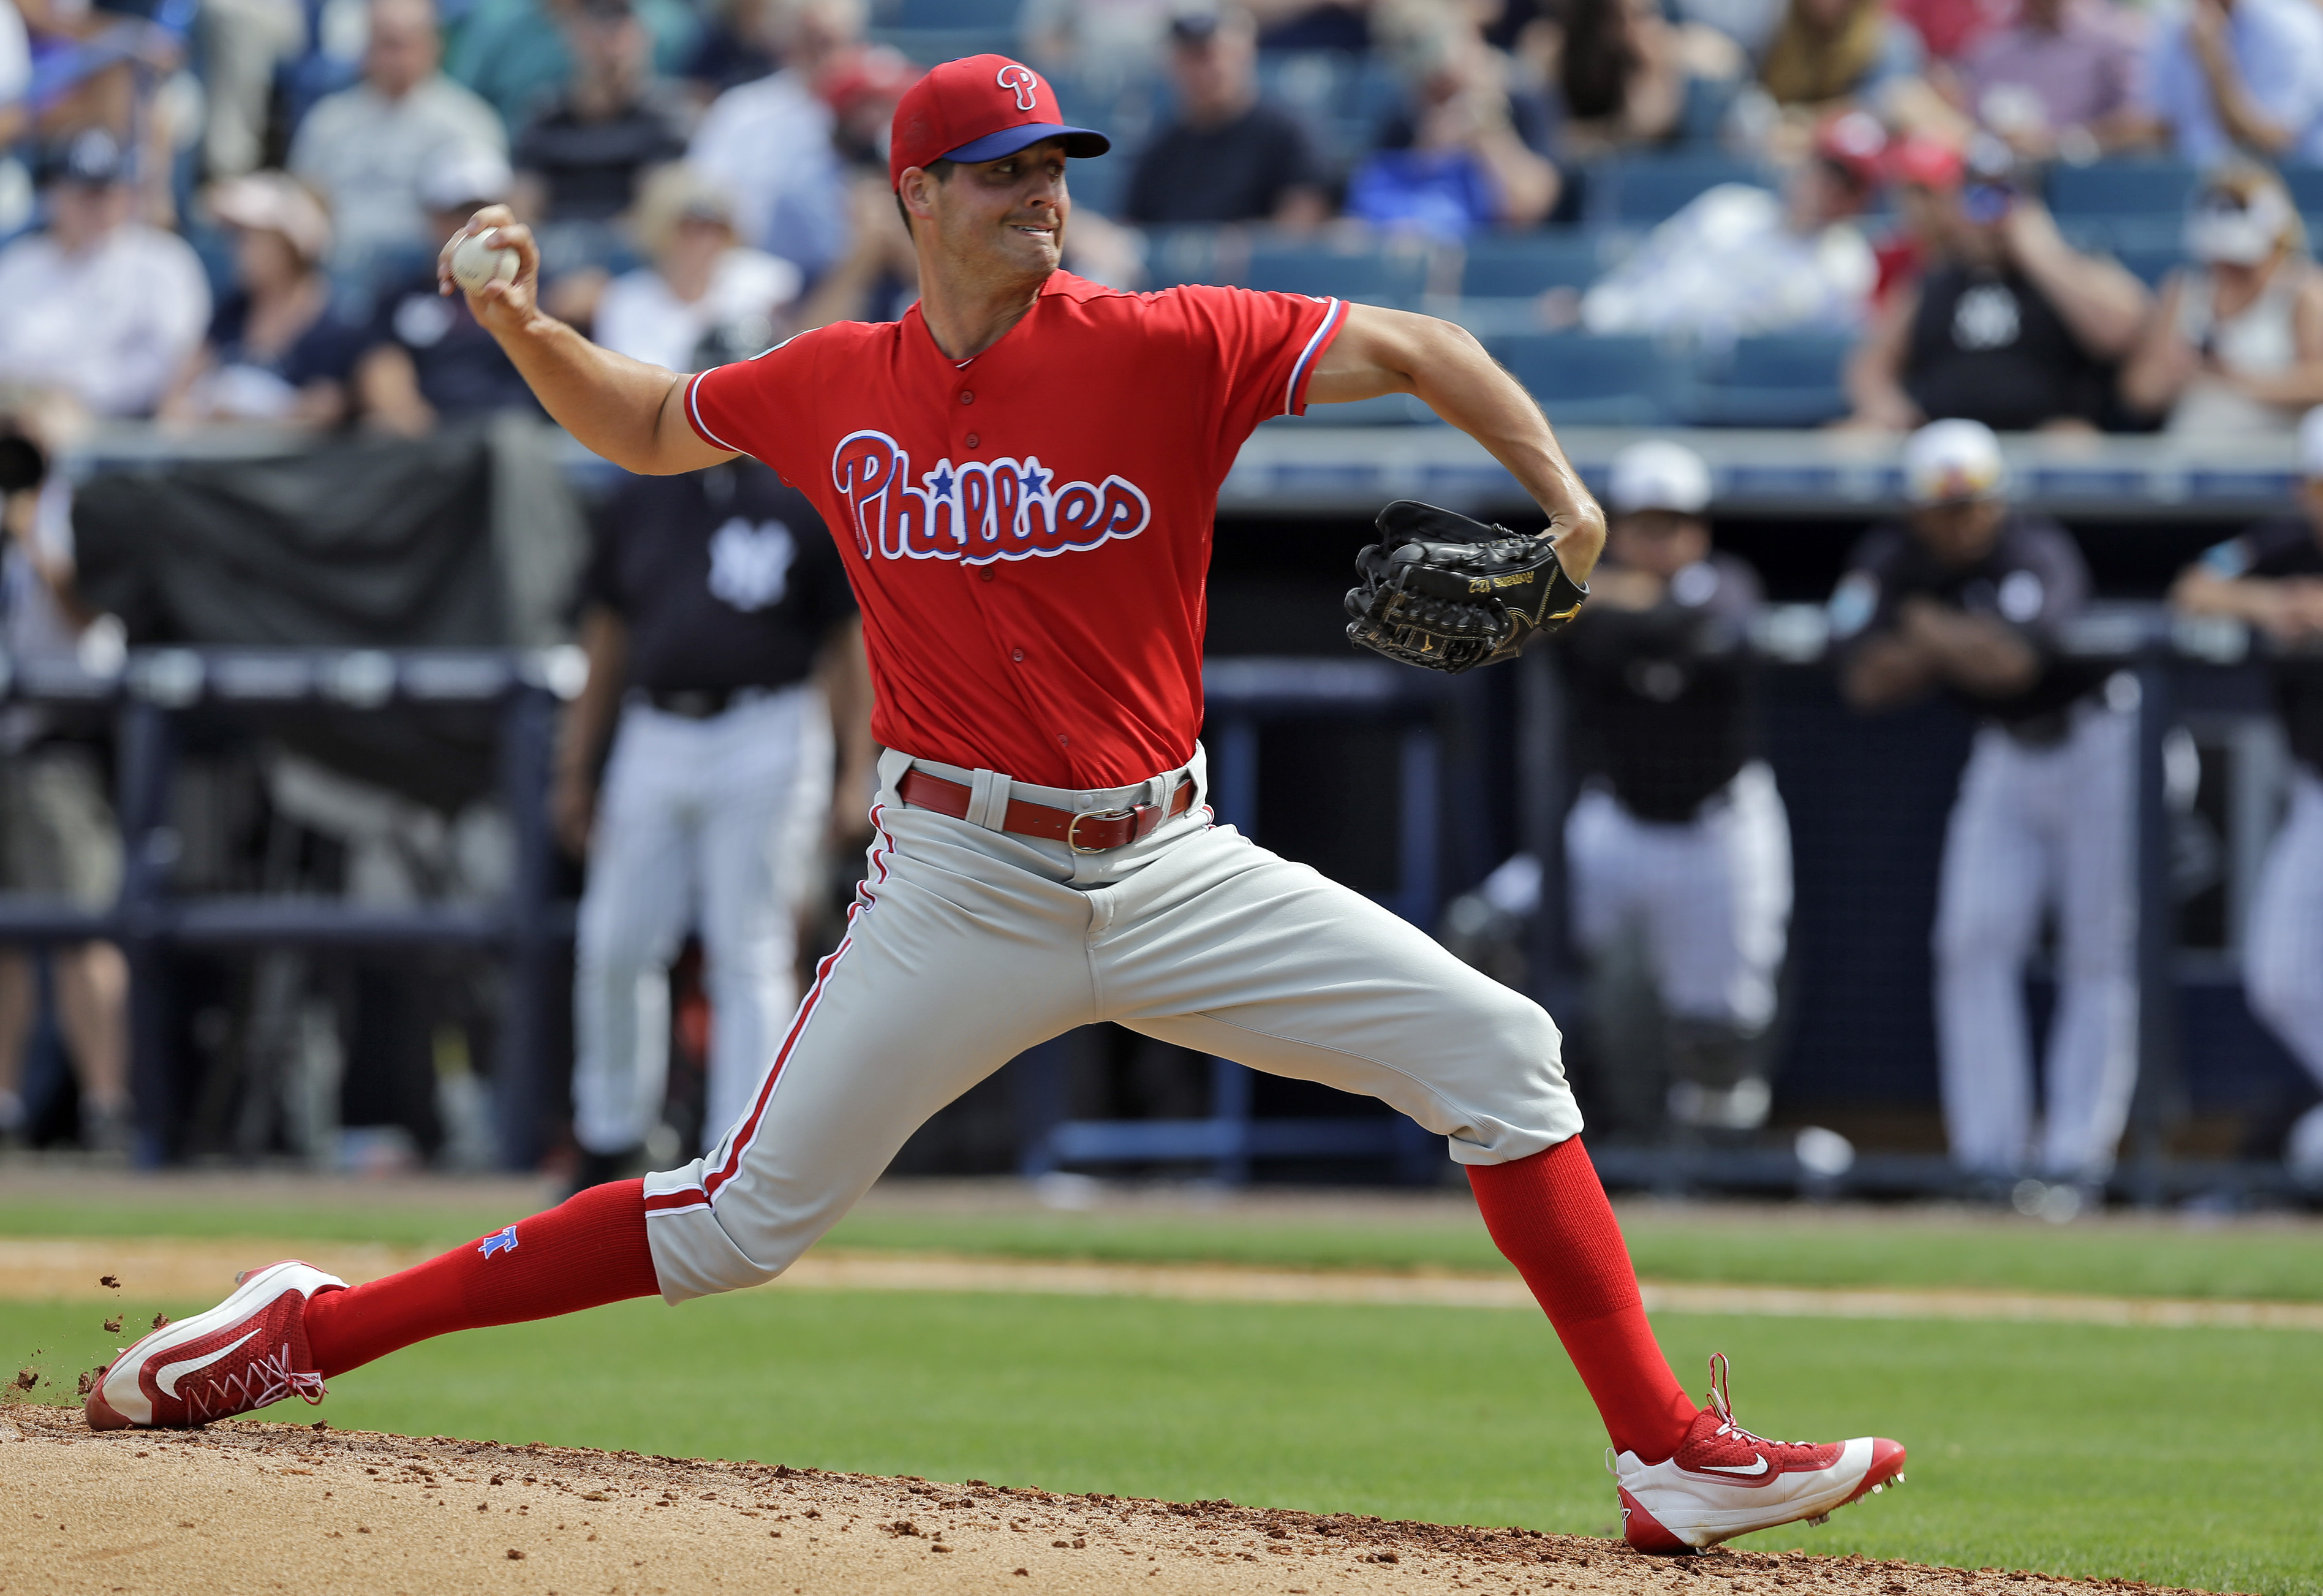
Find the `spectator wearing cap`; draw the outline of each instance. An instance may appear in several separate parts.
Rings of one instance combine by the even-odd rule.
[[[2323,1087],[2323,408],[2308,412],[2298,430],[2300,475],[2296,504],[2208,550],[2180,575],[2170,592],[2172,607],[2183,614],[2237,619],[2256,631],[2270,662],[2275,709],[2292,761],[2289,809],[2261,867],[2245,933],[2243,977],[2250,1009]],[[2296,1179],[2311,1193],[2323,1193],[2323,1104],[2294,1121],[2285,1140],[2285,1160]]]
[[[1941,693],[1981,720],[1946,828],[1933,941],[1941,1094],[1952,1160],[2003,1197],[2015,1177],[2029,1172],[2071,1185],[2103,1179],[2123,1129],[2136,1069],[2135,714],[2102,669],[2062,655],[2061,631],[2088,601],[2089,572],[2071,537],[2052,519],[2011,507],[1998,441],[1983,424],[1953,418],[1921,428],[1903,453],[1908,513],[1864,535],[1828,605],[1842,694],[1859,711],[1887,711]],[[2037,1136],[2024,974],[2050,908],[2058,929],[2057,999],[2046,1054],[2043,1122]]]
[[[2196,196],[2186,226],[2185,247],[2194,264],[2172,274],[2121,374],[2121,394],[2132,411],[2162,417],[2169,432],[2209,437],[2290,436],[2310,407],[2323,402],[2323,277],[2307,252],[2303,226],[2280,179],[2258,167],[2240,163],[2210,175]]]
[[[838,119],[823,92],[827,81],[857,57],[862,47],[863,0],[774,0],[763,14],[767,45],[784,65],[767,77],[728,89],[711,105],[694,129],[685,160],[731,195],[740,240],[794,263],[812,280],[848,252],[850,236],[849,185],[835,141]]]
[[[479,0],[453,41],[446,60],[447,73],[491,104],[511,137],[553,103],[576,76],[575,52],[585,47],[574,34],[574,25],[586,0]],[[636,21],[648,39],[651,63],[656,75],[675,78],[685,70],[698,45],[701,25],[693,10],[682,0],[631,0]]]
[[[182,238],[131,219],[136,197],[124,151],[109,133],[92,128],[51,150],[43,163],[46,225],[0,252],[0,382],[60,391],[97,417],[139,417],[152,414],[180,364],[197,344],[210,316],[210,293],[200,262]]]
[[[363,82],[317,102],[301,124],[290,147],[288,169],[323,198],[330,211],[334,232],[334,268],[360,274],[383,252],[405,248],[420,229],[425,208],[418,190],[424,174],[462,151],[504,155],[505,133],[489,105],[443,74],[433,0],[371,0]]]
[[[353,384],[360,419],[369,427],[400,436],[423,436],[440,421],[514,411],[538,416],[537,400],[499,344],[474,319],[463,295],[441,293],[432,255],[378,295],[374,316],[358,337]],[[469,152],[449,155],[424,179],[421,192],[427,208],[414,235],[431,247],[463,227],[479,207],[506,200],[512,179],[505,162],[491,155]]]
[[[1712,547],[1712,475],[1698,454],[1668,440],[1632,444],[1613,457],[1607,487],[1609,536],[1584,615],[1560,637],[1583,790],[1567,816],[1565,836],[1575,935],[1599,977],[1601,1064],[1619,1064],[1598,1081],[1611,1119],[1633,1133],[1658,1129],[1663,1114],[1695,1133],[1746,1133],[1765,1122],[1769,1104],[1763,1045],[1774,1020],[1793,892],[1789,835],[1783,803],[1759,751],[1750,625],[1764,599],[1760,582],[1748,564]],[[1648,1014],[1619,999],[1621,979],[1641,964],[1653,992]],[[1658,1028],[1665,1055],[1657,1067],[1651,1038]]]
[[[2027,161],[2085,160],[2147,142],[2152,121],[2143,104],[2143,63],[2131,22],[2107,0],[2021,0],[2015,19],[1977,40],[1942,79],[1951,101]]]
[[[514,143],[513,164],[518,173],[518,213],[544,218],[536,227],[546,261],[561,271],[600,261],[611,252],[610,224],[634,203],[643,172],[682,157],[691,120],[690,107],[675,82],[653,75],[650,41],[630,0],[573,0],[559,15],[574,68],[570,84],[528,124]]]
[[[185,422],[247,420],[334,427],[344,417],[348,330],[329,315],[331,292],[322,267],[331,243],[328,221],[316,199],[289,174],[266,170],[215,184],[206,197],[209,213],[231,231],[234,266],[234,286],[216,306],[204,344],[182,366],[160,411],[164,420]]]
[[[1287,227],[1313,227],[1328,216],[1325,173],[1307,133],[1294,118],[1261,100],[1256,76],[1255,26],[1245,11],[1185,10],[1171,20],[1170,69],[1177,94],[1177,119],[1159,132],[1138,155],[1123,208],[1123,220],[1149,225],[1270,222]]]
[[[2064,241],[2044,206],[2016,191],[2003,148],[1989,140],[1990,160],[1971,176],[1959,155],[1925,141],[1903,145],[1896,160],[1898,202],[1925,255],[1920,280],[1892,291],[1849,362],[1847,384],[1856,425],[1903,430],[1930,419],[1965,417],[2001,430],[2098,427],[2112,411],[2113,367],[2132,349],[2153,302],[2144,284],[2116,262],[2078,252]]]
[[[1580,320],[1593,333],[1678,333],[1718,340],[1791,330],[1847,331],[1863,324],[1878,279],[1878,260],[1856,221],[1878,192],[1886,135],[1876,119],[1858,110],[1826,118],[1815,133],[1813,153],[1788,174],[1782,196],[1749,184],[1719,185],[1698,197],[1652,231],[1635,251],[1582,297]]]
[[[2152,115],[2181,160],[2204,168],[2217,165],[2237,151],[2260,160],[2312,163],[2323,159],[2323,14],[2307,0],[2194,0],[2183,14],[2160,26],[2154,36],[2147,60]]]
[[[1383,129],[1378,147],[1349,178],[1346,215],[1387,230],[1455,241],[1479,230],[1534,228],[1548,219],[1564,189],[1560,174],[1547,154],[1553,120],[1546,99],[1535,92],[1512,88],[1510,60],[1483,40],[1472,17],[1450,8],[1399,14],[1390,50],[1408,92],[1408,107]]]
[[[687,372],[754,355],[776,343],[776,316],[800,294],[801,276],[791,263],[737,243],[730,200],[713,182],[682,164],[659,169],[647,181],[632,218],[631,230],[651,263],[608,284],[596,307],[592,338],[604,347],[673,371]]]

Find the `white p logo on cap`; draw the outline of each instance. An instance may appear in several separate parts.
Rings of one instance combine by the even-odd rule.
[[[996,76],[997,86],[1015,92],[1016,110],[1028,112],[1036,108],[1036,95],[1039,80],[1032,69],[1020,64],[1012,63],[1000,69]]]

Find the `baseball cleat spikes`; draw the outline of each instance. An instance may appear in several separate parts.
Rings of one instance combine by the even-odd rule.
[[[1831,1444],[1773,1442],[1736,1425],[1728,1397],[1726,1359],[1713,1354],[1709,1406],[1698,1414],[1673,1457],[1649,1465],[1632,1453],[1621,1453],[1613,1462],[1628,1544],[1648,1553],[1673,1554],[1708,1547],[1739,1536],[1794,1522],[1824,1524],[1832,1511],[1901,1481],[1906,1449],[1886,1437],[1863,1437]]]
[[[309,1298],[322,1292],[344,1289],[344,1282],[300,1261],[288,1261],[239,1274],[235,1290],[214,1309],[158,1328],[119,1354],[103,1371],[84,1403],[87,1421],[95,1431],[131,1427],[186,1427],[247,1412],[296,1395],[310,1404],[320,1403],[326,1388],[307,1345],[302,1316]]]

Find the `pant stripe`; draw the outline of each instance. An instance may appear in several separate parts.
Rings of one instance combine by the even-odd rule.
[[[848,934],[818,966],[814,983],[805,995],[745,1120],[733,1135],[727,1156],[700,1186],[647,1196],[645,1206],[648,1215],[687,1212],[713,1205],[717,1191],[735,1175],[756,1136],[786,1063],[812,1018],[829,979],[852,945],[855,918],[868,904],[860,902],[848,909]],[[880,825],[881,807],[874,807],[871,818],[882,845],[873,852],[871,862],[877,882],[884,884],[887,875],[886,857],[895,848],[893,838]],[[862,895],[871,907],[877,904],[868,883]]]

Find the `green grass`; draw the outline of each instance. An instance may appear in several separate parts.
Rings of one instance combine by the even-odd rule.
[[[1639,1274],[1652,1280],[1791,1285],[1941,1287],[2323,1302],[2323,1226],[2209,1229],[2163,1223],[2054,1227],[2041,1224],[1754,1209],[1735,1216],[1634,1209],[1624,1223]],[[1227,1211],[1213,1215],[1045,1212],[940,1212],[879,1207],[858,1210],[831,1234],[831,1246],[1110,1261],[1211,1261],[1291,1267],[1505,1272],[1506,1267],[1473,1215],[1302,1220]],[[188,1202],[183,1193],[141,1202],[0,1199],[0,1236],[244,1236],[447,1247],[497,1227],[522,1211],[307,1195],[283,1204]]]
[[[774,1290],[665,1307],[651,1301],[426,1344],[339,1380],[325,1411],[337,1426],[599,1446],[1095,1491],[1611,1534],[1614,1517],[1593,1412],[1543,1322],[1521,1312]],[[1912,1446],[1909,1487],[1841,1513],[1826,1529],[1770,1533],[1748,1544],[2136,1579],[2278,1596],[2323,1596],[2323,1499],[2314,1468],[2315,1337],[2284,1333],[1664,1316],[1663,1343],[1692,1386],[1712,1347],[1732,1354],[1742,1420],[1769,1435],[1833,1436],[1876,1426]],[[97,1306],[0,1305],[0,1353],[19,1359],[35,1344],[63,1383],[109,1350]]]

